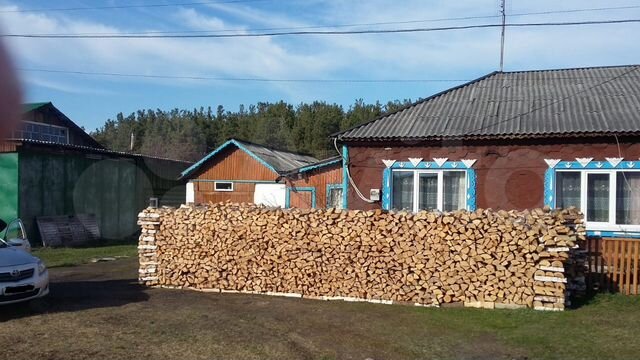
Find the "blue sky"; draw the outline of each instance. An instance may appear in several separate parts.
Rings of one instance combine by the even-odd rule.
[[[8,45],[17,67],[76,71],[238,78],[306,79],[472,79],[497,69],[499,61],[499,29],[477,29],[463,31],[377,35],[276,37],[220,39],[9,39]],[[189,31],[268,28],[423,20],[470,16],[498,16],[498,0],[433,1],[429,0],[268,0],[240,3],[60,12],[10,12],[21,9],[191,2],[196,0],[94,0],[0,1],[0,25],[5,33],[115,33],[149,31]],[[51,101],[80,125],[91,131],[119,112],[127,114],[141,108],[165,109],[223,105],[227,110],[237,110],[240,104],[283,100],[293,103],[320,100],[347,106],[360,97],[368,102],[424,97],[460,83],[450,82],[391,83],[271,83],[125,78],[30,72],[21,71],[26,101]],[[579,27],[507,29],[505,70],[516,70],[626,64],[637,64],[640,53],[636,37],[640,24]],[[631,1],[547,0],[508,0],[507,12],[512,14],[545,11],[639,5]],[[617,10],[511,17],[509,22],[532,22],[640,18],[640,9]],[[362,26],[347,29],[432,27],[498,22],[491,19],[426,22],[402,25]]]

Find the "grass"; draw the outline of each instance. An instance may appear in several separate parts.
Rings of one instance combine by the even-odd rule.
[[[54,249],[48,248],[42,248],[34,249],[32,253],[44,261],[48,268],[62,267],[67,266],[75,266],[87,263],[92,259],[106,257],[130,257],[137,256],[137,252],[136,245],[112,245],[86,248],[58,248]]]

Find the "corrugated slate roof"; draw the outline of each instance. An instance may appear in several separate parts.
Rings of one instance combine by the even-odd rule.
[[[509,72],[495,72],[465,84],[439,93],[392,113],[387,114],[363,124],[333,135],[342,141],[436,140],[443,139],[500,138],[529,138],[568,135],[593,135],[609,133],[625,134],[640,133],[640,65]]]
[[[296,168],[318,162],[319,160],[311,156],[287,151],[270,148],[265,146],[243,141],[237,141],[240,143],[247,149],[270,165],[279,173],[285,172]]]
[[[24,138],[11,138],[6,140],[8,141],[18,143],[27,144],[50,147],[77,150],[92,153],[114,155],[126,157],[138,157],[184,163],[185,165],[192,164],[193,162],[181,160],[134,153],[125,152],[105,149],[106,148],[97,148],[86,146],[70,144],[66,144],[48,141],[37,140]]]
[[[319,162],[319,160],[311,156],[288,151],[270,148],[265,146],[245,141],[234,139],[230,139],[187,169],[181,175],[182,178],[188,177],[213,157],[221,151],[231,145],[235,146],[244,151],[258,161],[273,171],[278,174],[283,174],[294,169]]]

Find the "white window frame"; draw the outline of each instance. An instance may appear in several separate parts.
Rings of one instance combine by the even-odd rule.
[[[467,209],[468,205],[466,200],[469,178],[468,174],[466,170],[457,170],[453,169],[439,170],[427,170],[405,169],[393,169],[391,173],[391,189],[393,189],[393,172],[413,172],[413,207],[412,211],[417,212],[425,209],[419,209],[419,178],[420,174],[437,174],[437,211],[443,211],[444,205],[444,172],[459,172],[463,173],[465,178],[464,189],[464,200],[465,205],[463,209]],[[390,204],[392,209],[393,207],[394,201],[392,197]],[[393,191],[391,191],[392,195]]]
[[[41,122],[37,122],[24,120],[23,123],[26,123],[34,125],[45,126],[62,129],[66,130],[66,143],[64,144],[68,144],[70,143],[69,138],[70,134],[69,133],[69,128],[67,127],[56,125]],[[19,131],[24,135],[25,131],[22,127]]]
[[[233,192],[234,190],[234,183],[231,181],[215,181],[214,184],[214,191],[221,192]],[[228,189],[220,189],[218,188],[218,184],[230,184],[232,188]]]
[[[617,200],[617,177],[619,172],[640,172],[638,169],[608,169],[604,170],[590,169],[583,170],[581,169],[568,169],[564,170],[556,170],[553,181],[557,184],[557,173],[580,172],[580,209],[584,216],[586,228],[590,231],[640,231],[640,225],[616,224]],[[587,217],[587,178],[589,174],[609,174],[609,222],[604,222],[587,221]],[[557,193],[558,189],[556,187],[554,197],[554,208],[557,203]]]

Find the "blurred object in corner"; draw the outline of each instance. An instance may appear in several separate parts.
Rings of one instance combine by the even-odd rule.
[[[21,115],[21,94],[18,79],[11,60],[4,44],[0,40],[0,139],[10,136],[12,128],[17,125]]]

